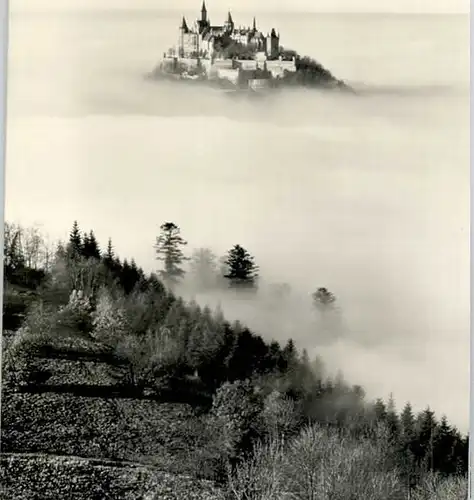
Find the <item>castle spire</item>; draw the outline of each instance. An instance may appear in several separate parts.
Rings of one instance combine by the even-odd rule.
[[[228,10],[228,15],[227,22],[229,25],[233,25],[234,24],[233,21],[231,14],[230,10],[229,12]]]
[[[205,4],[205,0],[203,0],[202,6],[201,9],[201,20],[202,22],[206,22],[207,20],[207,9]]]
[[[253,32],[256,32],[257,31],[256,24],[256,19],[257,18],[253,17]]]
[[[184,15],[182,19],[181,30],[182,30],[186,33],[190,32],[189,31]]]

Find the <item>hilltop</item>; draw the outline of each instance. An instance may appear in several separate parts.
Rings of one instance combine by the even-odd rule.
[[[291,86],[300,86],[353,91],[346,83],[338,79],[319,63],[309,57],[300,56],[296,51],[285,49],[280,42],[280,35],[273,27],[267,34],[258,28],[254,17],[252,27],[237,26],[229,12],[226,21],[221,25],[211,25],[205,3],[203,2],[200,16],[190,27],[184,16],[179,29],[178,43],[167,50],[163,55],[161,62],[149,76],[153,78],[168,78],[198,82],[206,81],[211,84],[226,88],[258,90]]]
[[[435,490],[441,500],[465,499],[468,440],[444,418],[440,419],[428,408],[416,416],[408,402],[399,414],[392,400],[367,401],[362,387],[326,375],[321,359],[310,360],[306,351],[299,352],[291,338],[283,345],[265,340],[238,322],[228,323],[222,313],[179,298],[173,291],[177,282],[186,279],[184,240],[176,223],[162,223],[155,247],[158,261],[165,263],[159,274],[147,274],[132,260],[118,258],[110,240],[105,250],[100,249],[93,231],[84,233],[75,222],[68,241],[49,252],[39,233],[6,224],[4,323],[10,328],[3,334],[2,419],[2,482],[5,499],[73,498],[80,500],[116,498],[224,499],[261,498],[280,499],[290,494],[299,499],[332,495],[349,500],[349,493],[366,500],[405,499],[409,490],[414,500],[432,500]],[[248,250],[236,243],[224,258],[221,271],[214,264],[212,253],[203,251],[191,261],[193,277],[200,287],[216,287],[223,293],[258,295],[258,267]],[[316,306],[329,313],[337,298],[321,286],[313,295]],[[274,300],[284,300],[288,290],[281,286]]]

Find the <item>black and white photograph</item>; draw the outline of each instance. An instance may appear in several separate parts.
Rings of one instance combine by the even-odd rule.
[[[5,154],[1,379],[0,488],[2,500],[469,500],[470,369],[470,9],[469,0],[174,0],[9,0],[8,5],[4,140]]]

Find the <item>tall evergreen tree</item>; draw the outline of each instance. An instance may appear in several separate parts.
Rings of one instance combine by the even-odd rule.
[[[446,416],[443,416],[436,430],[434,438],[434,469],[444,474],[452,474],[456,473],[456,459],[454,455],[457,436],[455,431],[448,423]]]
[[[381,398],[377,398],[374,404],[374,413],[376,421],[385,423],[387,419],[387,408],[385,404]]]
[[[285,360],[288,366],[296,366],[296,365],[298,361],[298,353],[294,343],[293,339],[289,338],[287,342],[283,349],[282,353]]]
[[[70,233],[69,240],[67,247],[67,251],[69,258],[73,259],[77,259],[82,253],[83,248],[83,244],[81,234],[77,220],[74,221],[72,229]]]
[[[104,261],[109,262],[113,262],[115,255],[113,247],[111,238],[109,237],[106,251],[104,257]]]
[[[258,275],[258,267],[255,263],[253,258],[248,251],[238,244],[236,244],[228,253],[225,262],[227,269],[224,277],[228,280],[231,287],[242,288],[255,288],[257,283]]]
[[[100,251],[99,246],[93,231],[92,230],[88,233],[84,233],[82,244],[81,254],[87,259],[92,258],[96,259],[100,259]]]
[[[404,407],[401,413],[400,418],[401,431],[403,439],[407,442],[411,441],[414,437],[415,433],[415,417],[413,411],[412,405],[408,402],[407,402]]]
[[[88,258],[87,254],[88,252],[89,240],[89,236],[87,232],[85,232],[82,234],[82,238],[81,253],[80,251],[81,256]]]
[[[400,420],[398,415],[396,409],[395,401],[392,394],[390,394],[386,407],[386,421],[392,442],[398,442],[400,434]]]
[[[434,438],[438,423],[437,424],[434,412],[428,407],[418,415],[415,428],[416,429],[415,450],[415,454],[418,460],[418,463],[422,466],[424,470],[428,470],[433,471],[434,467]]]
[[[180,228],[175,224],[171,222],[166,222],[160,226],[161,233],[156,239],[155,248],[157,260],[164,262],[164,269],[159,271],[160,276],[168,286],[172,286],[178,283],[180,279],[184,276],[185,272],[181,267],[184,261],[189,259],[183,254],[182,247],[188,244],[180,235]]]

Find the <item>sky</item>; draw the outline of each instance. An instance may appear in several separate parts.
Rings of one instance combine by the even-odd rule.
[[[404,13],[470,13],[470,0],[290,0],[259,0],[257,8],[255,0],[229,0],[225,3],[219,0],[207,0],[208,8],[214,10],[224,10],[229,9],[237,11],[270,11],[275,13],[287,11],[322,12],[371,12]],[[93,8],[104,9],[159,9],[160,1],[156,0],[92,0],[43,0],[39,2],[35,0],[10,0],[10,10],[15,11],[31,10],[82,9],[89,9]],[[173,0],[166,9],[175,10],[187,10],[192,9],[201,4],[201,0]]]

